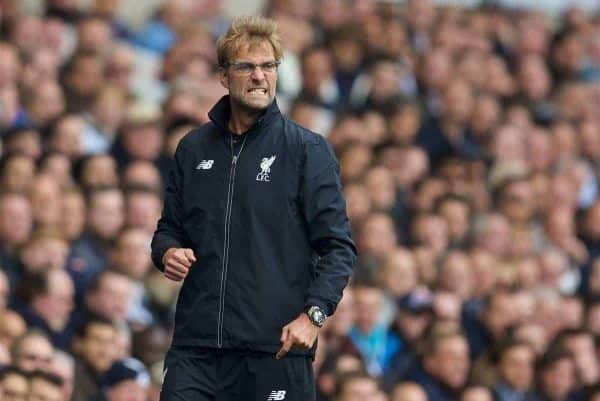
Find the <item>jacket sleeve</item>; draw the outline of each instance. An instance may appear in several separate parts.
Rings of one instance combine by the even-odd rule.
[[[153,236],[151,244],[151,255],[153,263],[159,270],[164,271],[162,260],[164,253],[170,248],[174,247],[179,248],[189,241],[186,241],[182,225],[183,219],[182,213],[183,209],[182,194],[183,173],[182,166],[182,160],[185,151],[183,147],[180,143],[175,154],[173,167],[168,177],[162,214],[157,224],[157,228]]]
[[[355,245],[351,237],[351,232],[340,180],[338,163],[330,146],[323,137],[318,136],[313,143],[308,143],[305,149],[301,192],[303,212],[307,223],[310,244],[318,256],[314,277],[309,288],[305,302],[305,308],[315,305],[321,307],[328,316],[332,315],[341,299],[343,290],[352,274],[357,257]]]

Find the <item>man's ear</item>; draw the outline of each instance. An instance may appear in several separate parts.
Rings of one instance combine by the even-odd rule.
[[[226,68],[221,67],[220,66],[218,70],[219,80],[221,84],[225,89],[229,89],[229,86],[227,72]]]
[[[77,335],[75,335],[72,340],[71,345],[74,352],[80,355],[82,354],[83,346],[83,339],[81,338]]]
[[[425,355],[423,358],[423,366],[428,373],[433,373],[435,370],[435,364],[436,362],[433,356],[429,355]]]

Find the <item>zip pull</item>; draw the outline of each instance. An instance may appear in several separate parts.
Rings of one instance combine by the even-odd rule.
[[[236,155],[234,155],[232,160],[232,164],[234,164],[234,166],[237,162],[238,156]]]

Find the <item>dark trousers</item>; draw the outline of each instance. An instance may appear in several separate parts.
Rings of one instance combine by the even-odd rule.
[[[190,347],[171,347],[165,359],[164,378],[161,392],[160,401],[306,401],[315,401],[315,384],[311,358],[302,356],[288,356],[277,360],[273,354],[265,353]]]

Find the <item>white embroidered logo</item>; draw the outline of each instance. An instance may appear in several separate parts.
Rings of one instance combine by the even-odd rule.
[[[268,158],[266,157],[262,158],[260,165],[261,170],[262,171],[257,174],[256,181],[270,182],[270,177],[269,175],[271,166],[276,159],[276,155],[272,155],[272,156]]]
[[[280,391],[274,390],[269,395],[267,399],[267,401],[280,401],[285,399],[286,391],[284,390],[278,390]]]
[[[214,161],[215,160],[203,160],[197,165],[196,169],[199,170],[208,170],[212,168]]]

